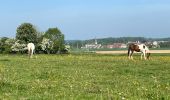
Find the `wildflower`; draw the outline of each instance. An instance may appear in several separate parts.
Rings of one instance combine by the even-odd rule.
[[[125,100],[125,97],[122,97],[122,100]]]

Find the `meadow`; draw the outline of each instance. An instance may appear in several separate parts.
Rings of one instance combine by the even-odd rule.
[[[26,55],[0,55],[0,99],[13,100],[17,99],[22,100],[53,100],[57,99],[58,100],[62,99],[67,100],[130,100],[170,100],[170,54],[153,54],[151,60],[140,60],[140,55],[136,54],[134,56],[134,60],[128,60],[126,55],[122,54],[112,55],[86,54],[69,54],[67,55],[37,55],[33,59],[29,59]]]

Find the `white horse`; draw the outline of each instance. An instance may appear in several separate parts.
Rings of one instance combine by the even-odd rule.
[[[148,59],[149,59],[150,55],[150,52],[148,48],[145,44],[130,44],[128,50],[128,55],[129,59],[133,59],[132,54],[133,56],[134,51],[139,52],[141,52],[141,60],[143,55],[145,60]],[[147,56],[147,57],[146,58],[146,56]]]
[[[33,58],[32,57],[35,52],[35,45],[32,43],[28,43],[27,45],[29,58]]]

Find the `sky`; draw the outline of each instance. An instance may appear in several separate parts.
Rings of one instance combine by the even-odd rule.
[[[146,37],[159,38],[170,37],[170,0],[0,0],[0,37],[10,37],[14,38],[16,34],[17,27],[23,23],[30,23],[36,26],[37,30],[41,32],[44,32],[48,30],[48,28],[52,28],[56,27],[59,28],[64,35],[66,40],[81,40],[97,38],[116,37]]]

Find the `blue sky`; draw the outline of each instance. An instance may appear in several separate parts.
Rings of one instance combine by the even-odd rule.
[[[170,37],[170,0],[4,0],[0,2],[0,37],[15,37],[16,32],[16,28],[22,23],[27,22],[31,23],[36,26],[39,31],[45,31],[49,28],[54,27],[58,27],[65,35],[66,39],[72,40],[75,39],[86,39],[99,38],[112,37],[137,36],[158,38],[159,37]]]

